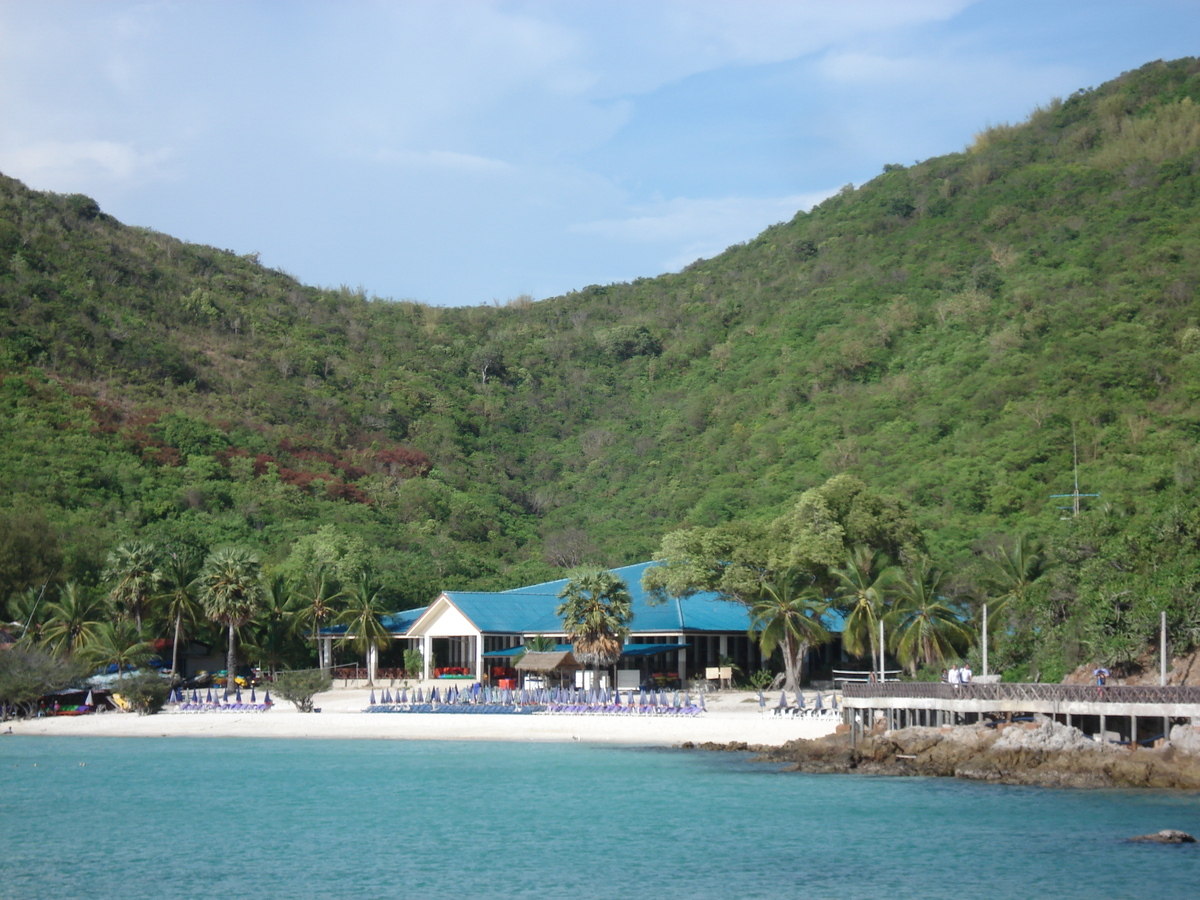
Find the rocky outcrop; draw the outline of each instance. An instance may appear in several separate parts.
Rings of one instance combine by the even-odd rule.
[[[1172,844],[1191,843],[1197,843],[1196,838],[1185,832],[1171,829],[1166,829],[1153,834],[1132,837],[1127,839],[1129,842]]]
[[[1173,745],[1159,750],[1133,749],[1095,742],[1076,729],[1046,720],[1035,723],[1002,727],[909,728],[867,736],[852,748],[848,734],[806,741],[800,740],[760,751],[759,759],[787,764],[787,770],[815,773],[858,773],[955,777],[999,783],[1064,787],[1136,787],[1200,789],[1200,756]]]

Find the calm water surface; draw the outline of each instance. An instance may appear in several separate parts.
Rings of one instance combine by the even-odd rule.
[[[1123,844],[1126,836],[1172,827],[1200,834],[1200,795],[1117,791],[1076,792],[976,785],[948,780],[794,775],[727,754],[564,745],[367,741],[40,738],[0,737],[0,898],[289,898],[430,897],[463,898],[834,898],[1192,898],[1200,895],[1200,845],[1169,847]]]

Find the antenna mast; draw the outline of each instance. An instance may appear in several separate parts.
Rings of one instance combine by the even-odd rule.
[[[1080,514],[1080,497],[1100,497],[1100,493],[1081,494],[1079,488],[1077,440],[1074,423],[1072,427],[1074,468],[1074,492],[1069,494],[1050,495],[1052,499],[1059,498],[1072,498],[1072,506],[1059,506],[1059,510],[1073,510],[1073,518]],[[1064,516],[1060,518],[1068,518]]]

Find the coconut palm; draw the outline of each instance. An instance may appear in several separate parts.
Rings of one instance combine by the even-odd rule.
[[[47,646],[65,656],[70,656],[79,651],[83,651],[96,638],[98,626],[104,621],[104,601],[94,595],[87,589],[73,582],[69,582],[60,589],[58,599],[46,605],[46,622],[42,632],[42,639]]]
[[[34,648],[43,642],[44,632],[49,620],[47,611],[49,607],[45,597],[47,584],[40,588],[30,587],[10,599],[8,612],[18,632],[17,637],[20,643],[29,648]]]
[[[135,620],[138,634],[142,633],[143,619],[149,610],[161,579],[156,563],[154,545],[139,541],[131,541],[119,545],[108,554],[102,578],[113,585],[109,597],[116,608]]]
[[[200,595],[206,614],[210,619],[227,627],[228,641],[226,690],[233,685],[236,669],[237,630],[252,618],[263,602],[264,591],[259,558],[251,551],[237,547],[225,547],[210,553],[206,559],[198,579]]]
[[[820,590],[813,586],[798,588],[795,579],[784,578],[774,582],[763,582],[760,595],[750,604],[750,636],[758,640],[764,656],[769,657],[777,647],[781,649],[785,667],[785,690],[799,691],[803,662],[811,646],[829,640],[830,635],[819,619],[829,606]]]
[[[282,574],[274,574],[265,581],[264,601],[257,614],[251,623],[253,649],[257,654],[260,665],[267,669],[273,677],[279,669],[283,667],[289,654],[289,649],[293,649],[291,632],[294,617],[290,585]]]
[[[336,603],[343,595],[341,591],[335,590],[327,569],[322,565],[316,565],[305,573],[302,583],[293,586],[292,597],[293,627],[300,633],[308,632],[316,644],[319,667],[328,669],[332,660],[322,659],[320,630],[323,625],[334,618],[338,611]]]
[[[118,673],[135,669],[149,661],[154,652],[152,643],[143,640],[133,624],[125,620],[114,622],[103,622],[96,627],[93,637],[88,644],[85,654],[86,658],[96,665],[102,667],[115,665]]]
[[[613,665],[619,659],[624,639],[629,633],[629,623],[632,618],[632,601],[624,581],[607,569],[584,569],[574,574],[558,596],[563,602],[555,609],[555,614],[563,619],[564,630],[573,645],[574,656],[580,663],[591,666],[598,671],[600,667]]]
[[[888,611],[894,594],[899,570],[892,566],[887,555],[861,546],[855,548],[848,556],[844,567],[831,570],[837,583],[834,592],[835,603],[846,611],[843,638],[844,648],[854,656],[877,655],[879,650],[878,624]]]
[[[986,554],[988,569],[985,578],[994,595],[989,601],[989,611],[995,613],[1011,603],[1019,607],[1023,606],[1031,591],[1034,584],[1046,571],[1047,563],[1042,553],[1041,545],[1023,533],[1016,538],[1011,550],[1003,545]]]
[[[173,623],[172,674],[178,674],[179,648],[182,641],[186,640],[189,632],[200,620],[205,613],[198,599],[196,582],[202,558],[199,550],[190,548],[168,552],[164,557],[162,568],[162,585],[164,589],[160,597],[163,603],[163,612]]]
[[[372,684],[375,672],[376,651],[386,648],[392,642],[392,633],[382,624],[381,617],[387,613],[380,588],[369,571],[364,570],[348,593],[349,601],[347,608],[338,616],[337,621],[347,626],[347,630],[341,641],[353,645],[357,651],[366,655],[368,664],[368,684]]]
[[[946,579],[944,573],[933,567],[927,557],[918,560],[897,584],[898,602],[887,618],[893,649],[899,661],[914,675],[921,664],[938,665],[963,653],[971,641],[971,631],[963,622],[958,609],[940,594]]]

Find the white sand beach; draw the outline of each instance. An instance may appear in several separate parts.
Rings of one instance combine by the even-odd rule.
[[[284,700],[265,713],[229,712],[184,713],[165,711],[151,717],[113,711],[77,717],[50,717],[8,723],[17,735],[201,737],[567,742],[574,741],[641,746],[674,746],[687,742],[743,743],[776,746],[797,738],[812,738],[833,732],[837,719],[810,720],[762,716],[754,693],[724,692],[706,697],[708,712],[694,718],[545,715],[427,714],[365,714],[370,691],[352,688],[331,690],[315,700],[322,713],[300,714]]]

